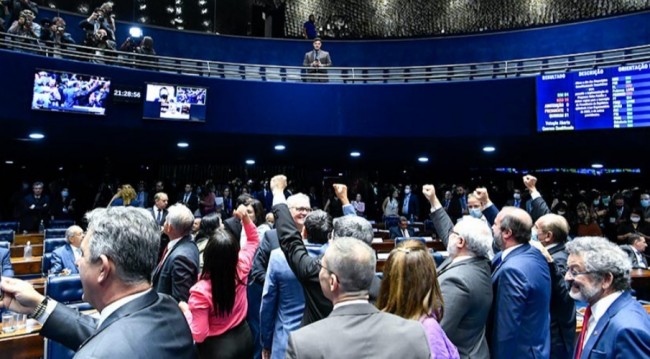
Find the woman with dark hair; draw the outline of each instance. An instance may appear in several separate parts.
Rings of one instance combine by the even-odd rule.
[[[619,244],[626,244],[630,237],[637,236],[643,237],[647,240],[650,240],[650,228],[647,224],[643,219],[643,210],[640,208],[633,208],[630,214],[628,219],[624,221],[619,225],[616,238]]]
[[[205,258],[204,266],[198,281],[190,290],[189,303],[181,302],[179,306],[186,316],[198,348],[200,358],[251,358],[253,354],[253,339],[246,320],[248,306],[246,289],[248,274],[252,266],[253,257],[259,243],[256,227],[249,217],[246,207],[241,204],[234,213],[242,221],[248,240],[245,246],[240,250],[239,240],[226,230],[217,229],[208,241],[204,254]]]
[[[200,270],[202,270],[204,265],[204,257],[203,255],[209,239],[214,235],[216,230],[221,227],[221,223],[220,218],[216,213],[214,213],[202,218],[200,223],[199,230],[195,238],[195,242],[199,250],[200,260]]]
[[[456,347],[447,337],[439,323],[443,316],[443,300],[437,279],[437,275],[434,261],[428,250],[422,242],[413,240],[404,241],[399,247],[392,250],[384,266],[384,278],[381,283],[380,292],[376,305],[382,311],[397,315],[406,319],[417,320],[421,322],[425,330],[433,358],[460,358]]]

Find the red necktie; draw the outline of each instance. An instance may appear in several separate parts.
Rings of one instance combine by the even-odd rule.
[[[163,252],[158,265],[157,270],[159,270],[162,266],[163,262],[168,251],[168,246],[166,246]]]
[[[581,332],[578,340],[577,345],[575,356],[576,357],[573,358],[578,359],[581,357],[584,344],[586,340],[586,336],[588,328],[590,317],[592,313],[589,304],[586,308],[583,318],[583,323]]]

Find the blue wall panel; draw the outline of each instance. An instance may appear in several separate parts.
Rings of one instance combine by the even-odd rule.
[[[578,23],[525,30],[462,36],[421,39],[358,41],[327,41],[323,48],[331,52],[335,66],[408,66],[496,61],[576,53],[642,45],[650,42],[650,11],[628,15]],[[221,36],[145,27],[144,32],[154,37],[156,50],[160,55],[230,62],[301,66],[304,53],[312,48],[310,42],[303,40],[284,40]],[[76,27],[82,17],[70,14],[62,14],[68,24],[68,30],[80,43],[84,34]],[[128,35],[129,23],[118,23],[117,37],[120,44]],[[48,9],[41,9],[41,17],[52,17],[56,13]]]
[[[103,127],[120,128],[126,130],[169,130],[190,135],[194,133],[222,134],[235,133],[273,135],[296,135],[407,138],[433,138],[458,136],[495,137],[529,135],[534,133],[534,78],[445,83],[352,85],[337,84],[277,83],[183,76],[56,59],[1,50],[0,59],[4,67],[12,69],[3,79],[6,94],[0,97],[0,123],[5,133],[18,134],[29,130],[41,128],[45,130],[57,128],[77,134],[81,131],[101,131]],[[71,71],[111,77],[114,84],[144,87],[144,82],[153,82],[208,86],[207,122],[203,124],[142,120],[142,105],[111,103],[107,117],[102,117],[33,111],[30,108],[34,72],[36,68]]]

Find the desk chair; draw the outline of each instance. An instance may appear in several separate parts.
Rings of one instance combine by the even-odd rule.
[[[19,222],[15,221],[2,221],[4,222],[0,222],[0,230],[12,230],[17,232],[19,229]]]
[[[15,231],[13,230],[0,230],[0,241],[4,241],[6,242],[13,243],[15,238]]]
[[[92,309],[87,303],[82,302],[83,289],[79,275],[71,275],[67,276],[48,276],[46,288],[46,295],[62,304],[74,307],[80,310]],[[73,357],[75,352],[55,341],[46,339],[45,344],[45,359],[68,359]]]
[[[67,228],[49,228],[45,230],[44,238],[46,239],[51,238],[64,238]]]
[[[71,226],[75,224],[73,220],[51,220],[48,225],[48,229],[66,229]]]

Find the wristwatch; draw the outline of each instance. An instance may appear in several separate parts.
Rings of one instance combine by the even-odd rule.
[[[33,312],[28,315],[28,318],[33,319],[37,319],[41,317],[45,312],[47,307],[49,297],[45,297],[42,302],[38,304],[38,305]]]

